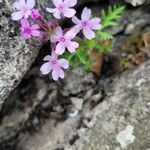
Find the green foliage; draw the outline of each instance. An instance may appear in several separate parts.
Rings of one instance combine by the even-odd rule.
[[[76,52],[77,53],[70,54],[72,53],[66,52],[63,56],[63,58],[65,58],[70,62],[70,66],[73,68],[82,67],[86,70],[89,70],[90,66],[90,61],[89,56],[86,49],[83,47],[79,47]]]
[[[108,42],[108,43],[104,41],[101,41],[101,39],[95,47],[97,50],[98,51],[105,53],[107,52],[111,52],[113,48],[113,46],[112,42]],[[104,42],[105,42],[105,43],[104,44]]]
[[[123,58],[120,60],[120,64],[125,68],[127,68],[129,65],[129,59],[127,58]]]
[[[106,28],[118,25],[117,20],[123,13],[125,9],[125,7],[123,6],[118,6],[116,5],[112,7],[110,6],[107,11],[102,10],[101,16],[102,22],[102,28],[98,31],[97,32],[97,37],[98,38],[94,39],[96,44],[95,45],[97,46],[95,46],[99,51],[104,52],[110,52],[112,50],[113,46],[113,44],[112,43],[106,44],[106,41],[110,41],[113,40],[113,36],[112,34],[107,32],[106,30],[105,32],[105,28]]]
[[[110,7],[109,6],[108,11],[104,11],[103,9],[101,16],[102,20],[102,27],[104,30],[104,28],[118,25],[117,21],[118,17],[119,19],[123,13],[125,9],[125,7],[123,6],[119,6],[115,5],[114,7]]]
[[[77,50],[76,53],[71,54],[68,52],[67,52],[62,56],[65,57],[70,63],[71,68],[82,67],[86,70],[89,70],[91,66],[90,57],[90,52],[94,49],[100,52],[102,52],[104,53],[112,51],[113,46],[112,42],[113,36],[112,34],[105,31],[105,27],[106,28],[118,25],[117,20],[123,13],[125,9],[125,7],[123,6],[116,6],[116,5],[112,7],[109,7],[107,11],[102,10],[101,17],[100,17],[102,21],[102,28],[96,32],[96,38],[91,40],[83,39],[85,40],[80,39],[80,46]]]
[[[99,30],[97,33],[97,34],[101,40],[112,40],[113,39],[113,35],[107,32],[106,32]]]

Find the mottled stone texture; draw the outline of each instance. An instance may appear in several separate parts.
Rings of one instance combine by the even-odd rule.
[[[121,77],[117,77],[114,79],[110,89],[111,92],[109,94],[97,108],[98,112],[98,117],[95,125],[90,132],[90,136],[86,140],[86,144],[80,149],[93,150],[112,150],[116,149],[118,150],[122,149],[135,150],[145,150],[150,148],[150,90],[150,60],[137,68],[133,71],[127,72]]]
[[[11,7],[11,0],[7,1],[8,0],[2,0],[4,1],[0,1],[0,108],[3,103],[4,99],[6,99],[9,94],[17,85],[31,65],[38,53],[39,48],[40,47],[34,44],[38,42],[35,42],[31,41],[27,43],[24,39],[22,39],[19,32],[18,23],[14,21],[12,21],[10,15],[12,10]]]

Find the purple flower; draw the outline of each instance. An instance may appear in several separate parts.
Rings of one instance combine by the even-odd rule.
[[[35,24],[31,26],[30,26],[29,22],[25,19],[22,19],[21,22],[21,30],[22,36],[26,39],[28,39],[32,37],[32,36],[35,37],[39,37],[40,35],[40,33],[38,29],[40,29],[40,27],[36,24]]]
[[[39,12],[39,10],[35,9],[33,9],[30,16],[31,16],[31,18],[35,20],[40,18],[41,16]]]
[[[78,46],[80,45],[76,42],[72,41],[72,40],[76,35],[74,31],[73,29],[72,31],[72,29],[65,33],[67,34],[63,35],[63,32],[61,27],[57,27],[55,31],[55,34],[51,36],[51,42],[56,42],[54,43],[58,42],[58,44],[56,46],[56,53],[60,55],[61,55],[65,52],[65,48],[67,48],[69,52],[73,53],[74,51],[75,53],[76,48],[80,47]]]
[[[47,62],[41,66],[40,70],[42,73],[43,74],[47,74],[51,72],[52,70],[52,77],[55,81],[59,79],[60,78],[64,78],[65,76],[63,69],[67,69],[69,66],[69,62],[65,59],[58,59],[58,55],[54,52],[56,51],[52,51],[52,55],[50,55],[52,56],[48,55],[42,60],[47,61],[49,62]]]
[[[35,0],[18,0],[12,5],[19,11],[17,11],[13,13],[12,14],[12,19],[15,20],[19,20],[23,18],[27,18],[26,19],[30,16],[31,12],[31,11],[35,5]]]
[[[100,25],[101,19],[97,17],[96,17],[92,19],[91,18],[91,10],[86,7],[83,10],[81,17],[81,20],[79,20],[76,16],[72,17],[72,21],[76,24],[74,28],[76,32],[80,32],[78,31],[83,30],[83,33],[87,39],[90,39],[95,38],[95,33],[91,30],[99,30],[101,27],[101,23]]]
[[[70,8],[71,7],[75,6],[77,4],[77,0],[53,0],[53,2],[55,6],[55,8],[46,8],[47,11],[51,13],[53,13],[54,17],[58,19],[62,18],[61,17],[61,15],[62,13],[65,17],[70,18],[74,16],[76,12],[74,9]]]

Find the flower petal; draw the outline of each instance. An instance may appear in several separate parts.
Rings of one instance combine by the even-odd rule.
[[[40,36],[40,32],[37,30],[32,30],[31,33],[31,35],[36,37]]]
[[[73,31],[77,33],[75,34],[79,33],[82,28],[82,26],[80,25],[76,25],[70,30],[74,30]]]
[[[17,11],[17,12],[12,13],[12,15],[11,15],[13,20],[19,20],[24,17],[23,16],[23,15],[21,11]]]
[[[68,7],[72,7],[76,5],[77,4],[77,0],[65,0],[64,2]]]
[[[79,46],[80,45],[76,42],[74,42],[70,41],[66,46],[68,50],[70,53],[74,53]]]
[[[65,9],[64,13],[63,11],[64,16],[69,18],[73,17],[76,13],[77,12],[73,9],[68,9],[70,8],[66,9]]]
[[[12,6],[18,10],[20,10],[21,6],[20,8],[20,4],[17,0],[16,2],[14,2]]]
[[[87,28],[83,29],[83,34],[84,34],[86,38],[90,40],[90,39],[95,38],[95,34],[90,28]]]
[[[72,22],[74,22],[76,24],[80,24],[81,22],[81,20],[80,20],[75,16],[72,17]]]
[[[61,67],[65,69],[69,68],[69,62],[65,59],[61,58],[63,59],[58,60],[58,61],[60,65],[60,67]]]
[[[59,70],[57,69],[53,69],[52,74],[52,76],[53,80],[57,81],[59,78]]]
[[[51,57],[52,56],[48,55],[46,56],[45,56],[43,60],[46,61],[50,61]]]
[[[57,61],[58,60],[58,56],[55,51],[52,51],[51,56],[52,59]]]
[[[101,19],[99,18],[94,18],[90,20],[91,22],[92,29],[97,30],[98,30],[102,27],[100,23],[101,21]]]
[[[55,10],[54,14],[53,15],[55,18],[60,19],[61,18],[60,14],[61,16],[61,12],[59,10]]]
[[[63,43],[59,42],[56,47],[56,52],[58,55],[62,55],[65,51],[65,45]]]
[[[26,4],[25,0],[19,0],[18,3],[19,1],[20,5],[25,5]]]
[[[51,63],[50,62],[46,62],[48,63],[43,64],[40,69],[40,70],[42,73],[43,74],[48,74],[52,69]]]
[[[30,25],[27,19],[22,19],[21,22],[21,27],[24,28],[30,28]]]
[[[22,32],[22,36],[26,39],[30,39],[31,38],[31,34],[24,32]]]
[[[81,17],[82,20],[89,20],[91,16],[91,9],[88,9],[86,6],[83,10]]]
[[[61,37],[63,36],[63,31],[61,27],[59,25],[55,30],[55,32],[56,36]]]
[[[50,37],[51,42],[54,43],[58,41],[59,39],[57,36],[53,35]]]
[[[65,74],[63,70],[61,68],[59,71],[59,76],[62,80],[65,76]]]
[[[62,3],[62,0],[53,0],[53,2],[56,7]]]
[[[25,14],[24,12],[24,16],[27,20],[28,19],[32,12],[30,11],[32,10],[28,10]]]
[[[33,8],[35,5],[35,0],[27,0],[27,5],[29,9],[33,9]]]
[[[36,30],[40,28],[38,24],[35,24],[31,26],[31,30]]]
[[[75,38],[75,37],[77,33],[76,31],[75,33],[75,30],[73,28],[68,31],[66,33],[64,37],[67,39],[71,39],[70,40],[74,38]]]
[[[55,9],[51,8],[46,8],[46,11],[50,13],[54,13],[55,11]]]

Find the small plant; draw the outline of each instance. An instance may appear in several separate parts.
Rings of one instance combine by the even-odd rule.
[[[109,7],[108,11],[102,11],[101,15],[101,19],[98,17],[92,17],[91,9],[85,7],[82,12],[81,17],[79,19],[75,16],[76,10],[72,8],[77,4],[77,0],[52,0],[55,8],[46,8],[46,11],[52,14],[56,18],[49,22],[45,21],[41,15],[38,9],[34,9],[36,4],[35,0],[18,0],[12,5],[17,11],[12,13],[12,20],[20,21],[21,27],[21,32],[22,36],[26,39],[31,39],[29,38],[35,37],[37,40],[46,42],[49,41],[51,42],[51,55],[47,55],[43,60],[47,62],[41,66],[40,71],[44,74],[48,74],[52,71],[52,78],[55,80],[61,79],[65,77],[64,69],[68,69],[69,65],[74,68],[79,66],[83,66],[87,70],[89,70],[91,65],[90,58],[91,50],[95,49],[100,52],[107,52],[112,50],[112,43],[107,41],[113,39],[113,36],[109,33],[104,30],[108,27],[115,26],[118,24],[116,20],[120,17],[124,10],[124,6],[119,6]],[[66,17],[72,20],[75,25],[67,29],[63,29],[59,24],[59,20],[64,17]],[[76,37],[81,30],[83,32],[84,38]]]

